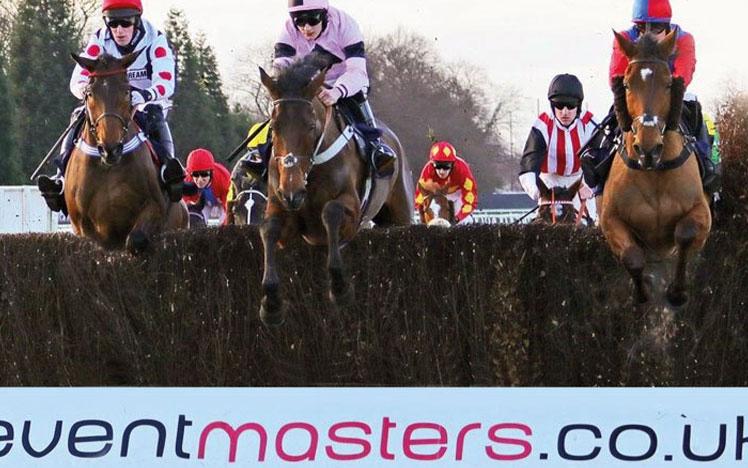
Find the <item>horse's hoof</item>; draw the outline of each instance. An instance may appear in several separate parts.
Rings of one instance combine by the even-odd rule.
[[[688,297],[687,293],[683,290],[679,290],[671,286],[668,289],[666,295],[667,300],[670,305],[677,308],[685,305],[688,301]]]
[[[127,238],[126,243],[126,247],[127,251],[133,255],[137,255],[142,253],[146,251],[149,245],[149,241],[147,236],[141,231],[136,231],[131,233]]]
[[[276,301],[270,300],[266,297],[262,299],[259,315],[264,325],[270,328],[276,328],[282,326],[285,322],[285,313],[283,304]]]

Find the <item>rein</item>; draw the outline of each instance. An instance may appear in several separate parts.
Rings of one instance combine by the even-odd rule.
[[[332,119],[333,107],[326,107],[324,124],[320,135],[315,146],[315,150],[311,156],[289,154],[282,156],[276,156],[273,148],[273,158],[283,165],[286,169],[298,165],[300,159],[305,159],[310,161],[309,169],[305,171],[304,176],[306,181],[313,166],[323,164],[331,160],[340,153],[353,137],[355,132],[354,128],[350,125],[344,128],[336,140],[324,151],[320,152],[325,139],[325,135]],[[312,107],[314,113],[314,106],[311,100],[304,98],[280,98],[272,102],[274,107],[287,102],[299,102],[307,104]]]
[[[678,156],[674,159],[659,162],[654,168],[644,168],[639,160],[633,159],[629,156],[625,138],[619,143],[617,151],[624,164],[630,169],[642,171],[665,171],[675,169],[683,165],[689,158],[694,151],[692,143],[679,131],[684,141],[683,148]],[[661,122],[659,116],[648,117],[644,115],[631,118],[635,122],[640,122],[642,126],[647,127],[657,126],[662,136],[667,132],[667,126],[665,122]],[[634,59],[629,62],[629,67],[634,64],[651,63],[665,66],[669,69],[670,65],[667,61],[657,58],[647,58],[645,59]],[[632,124],[630,132],[636,136],[636,127]]]
[[[109,118],[118,119],[121,125],[122,135],[116,146],[122,147],[122,154],[126,154],[133,151],[139,147],[141,143],[145,141],[145,137],[140,132],[125,143],[125,139],[129,132],[129,126],[132,119],[126,119],[119,114],[106,112],[93,119],[88,103],[92,95],[90,90],[86,90],[85,97],[85,111],[88,128],[89,133],[96,143],[95,147],[80,139],[77,145],[86,155],[94,157],[102,157],[104,152],[104,146],[99,139],[97,132],[98,125],[105,119]],[[109,77],[124,74],[128,71],[122,68],[113,70],[93,72],[89,75],[91,79]]]

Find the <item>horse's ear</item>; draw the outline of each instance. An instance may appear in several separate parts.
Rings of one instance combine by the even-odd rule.
[[[326,67],[318,72],[315,76],[306,87],[304,91],[304,94],[311,97],[316,95],[324,83],[325,82],[326,74],[330,67]]]
[[[541,197],[546,198],[550,197],[551,191],[540,177],[537,177],[537,184]]]
[[[128,69],[137,59],[144,49],[133,52],[124,56],[120,60],[120,64],[123,69]]]
[[[623,35],[613,30],[614,36],[615,34],[615,39],[618,44],[620,48],[629,59],[634,57],[636,53],[636,47],[634,43],[628,39]]]
[[[674,29],[669,33],[668,33],[664,39],[658,44],[658,49],[661,57],[665,58],[665,59],[671,56],[676,46],[677,37],[676,30]]]
[[[268,91],[273,99],[277,99],[279,95],[276,84],[275,80],[261,67],[259,67],[260,76],[262,84]]]
[[[71,56],[75,62],[79,64],[81,67],[90,72],[94,71],[98,60],[86,58],[72,53],[71,52]]]

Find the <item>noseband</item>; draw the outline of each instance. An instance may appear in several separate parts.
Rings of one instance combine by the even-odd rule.
[[[320,152],[324,139],[325,134],[332,119],[332,106],[326,108],[325,121],[320,135],[315,146],[315,149],[311,156],[301,155],[296,155],[289,153],[283,156],[276,156],[274,148],[272,158],[285,168],[292,168],[298,165],[302,159],[310,161],[308,169],[304,173],[304,180],[306,185],[307,178],[313,167],[327,162],[335,157],[348,143],[354,135],[354,128],[350,125],[346,126],[341,132],[340,136],[324,151]],[[312,108],[312,112],[314,112],[314,106],[311,100],[303,98],[280,98],[272,102],[274,108],[283,103],[294,102],[299,102],[307,104]]]
[[[640,161],[629,158],[626,142],[622,139],[619,143],[619,148],[618,153],[625,164],[629,169],[648,171],[665,171],[681,167],[695,150],[691,142],[687,141],[684,136],[684,143],[682,151],[677,158],[665,161],[660,161],[654,168],[647,168],[642,165]],[[657,127],[661,135],[665,134],[667,130],[667,125],[657,116],[640,115],[632,118],[633,122],[639,122],[644,127]],[[649,63],[663,65],[669,70],[670,65],[667,61],[656,58],[648,59],[634,59],[629,62],[629,66],[636,64],[644,64]],[[635,125],[631,125],[631,131],[633,135],[637,134]],[[628,89],[628,84],[624,82],[624,86]]]
[[[98,137],[97,130],[99,123],[105,119],[112,118],[119,120],[122,130],[122,135],[116,146],[123,148],[132,146],[133,141],[124,143],[129,131],[129,126],[131,119],[127,119],[116,113],[103,113],[94,120],[88,104],[89,98],[93,98],[89,86],[85,92],[85,107],[86,119],[88,123],[88,129],[90,134],[96,143],[96,148],[99,156],[103,156],[104,152],[104,146]],[[120,74],[127,73],[124,69],[113,70],[91,73],[90,78],[94,78],[114,76]],[[85,152],[89,154],[90,150]]]

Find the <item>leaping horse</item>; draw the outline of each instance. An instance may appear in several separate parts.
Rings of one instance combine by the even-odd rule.
[[[337,304],[351,301],[352,289],[344,273],[340,247],[353,239],[363,224],[371,220],[378,226],[407,225],[412,223],[411,201],[413,197],[412,177],[403,148],[394,133],[384,126],[382,139],[398,154],[397,168],[391,177],[376,179],[369,177],[368,157],[360,157],[353,135],[355,131],[335,109],[324,106],[316,97],[325,79],[325,71],[320,69],[312,54],[281,71],[276,79],[260,68],[261,80],[273,100],[272,121],[272,155],[269,166],[268,199],[264,221],[260,229],[265,253],[262,285],[264,294],[260,310],[260,317],[266,325],[280,325],[284,319],[279,273],[276,264],[276,249],[298,235],[311,245],[327,245],[328,253],[329,295]]]
[[[617,112],[624,134],[624,142],[618,150],[603,195],[600,223],[604,235],[615,256],[620,259],[633,279],[636,302],[645,304],[652,296],[645,280],[644,270],[648,259],[676,257],[674,277],[667,290],[667,299],[674,306],[683,305],[687,300],[686,268],[689,259],[703,248],[711,229],[711,216],[707,198],[702,188],[697,161],[692,145],[688,144],[683,134],[676,129],[682,103],[682,95],[671,91],[673,80],[668,62],[676,43],[676,32],[672,31],[659,44],[653,35],[645,34],[636,44],[616,32],[616,40],[630,61],[623,80],[626,93],[625,103],[617,102]]]
[[[85,123],[78,144],[71,154],[65,176],[65,199],[74,233],[92,239],[105,248],[125,248],[135,255],[147,249],[151,236],[164,230],[187,228],[188,216],[185,203],[171,203],[160,185],[149,144],[133,118],[127,69],[137,58],[138,53],[132,53],[120,59],[104,54],[95,60],[73,55],[74,60],[90,73],[90,82],[85,94]]]

